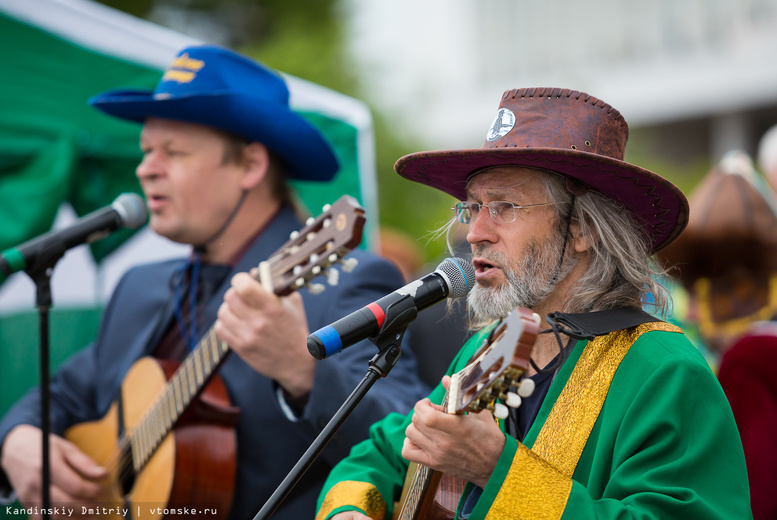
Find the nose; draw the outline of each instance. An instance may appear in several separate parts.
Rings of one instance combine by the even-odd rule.
[[[485,242],[494,243],[498,240],[498,236],[496,232],[496,226],[490,215],[488,207],[484,207],[477,214],[477,216],[473,216],[470,222],[466,240],[473,245]]]
[[[145,154],[142,160],[136,168],[136,176],[140,181],[161,175],[163,170],[157,154],[153,151]]]

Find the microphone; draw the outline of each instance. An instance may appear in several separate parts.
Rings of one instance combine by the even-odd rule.
[[[356,311],[310,334],[307,341],[307,347],[312,356],[319,360],[324,359],[363,339],[375,336],[379,333],[386,317],[386,312],[391,305],[410,296],[418,312],[448,297],[457,298],[464,296],[470,291],[475,281],[475,271],[471,264],[460,258],[448,258],[439,264],[435,271]]]
[[[47,267],[49,262],[56,260],[69,249],[84,243],[89,243],[105,237],[111,232],[122,227],[138,230],[145,222],[148,215],[144,201],[139,195],[132,193],[125,193],[118,196],[110,206],[97,210],[82,217],[66,228],[46,233],[19,246],[10,248],[0,254],[0,283],[8,276],[19,271],[33,271],[42,267]]]

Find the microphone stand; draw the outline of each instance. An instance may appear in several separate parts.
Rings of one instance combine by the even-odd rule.
[[[51,286],[50,282],[54,267],[58,261],[64,254],[64,249],[62,253],[48,255],[44,261],[35,264],[26,270],[27,273],[36,285],[36,306],[38,310],[39,320],[40,382],[41,410],[40,414],[42,439],[41,486],[41,496],[42,518],[46,520],[50,518],[51,507],[50,490],[50,450],[49,435],[51,430],[50,419],[50,354],[49,313],[52,303]]]
[[[386,377],[401,356],[401,342],[407,327],[416,317],[418,312],[412,297],[408,295],[395,302],[386,309],[386,320],[376,336],[369,338],[380,350],[369,362],[369,369],[362,380],[330,420],[255,517],[254,520],[262,520],[270,517],[321,452],[368,391],[380,377]]]

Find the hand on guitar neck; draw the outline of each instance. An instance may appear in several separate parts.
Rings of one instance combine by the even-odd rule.
[[[432,404],[427,398],[418,402],[415,407],[411,424],[407,427],[402,456],[411,462],[416,462],[453,477],[484,487],[497,463],[505,444],[505,438],[490,412],[486,410],[465,415],[447,414],[443,406]],[[450,383],[450,377],[444,376],[442,385],[448,390]]]
[[[215,332],[237,354],[256,371],[276,381],[292,399],[304,399],[311,390],[316,361],[307,350],[307,339],[309,332],[301,296],[296,292],[282,298],[264,289],[256,279],[246,273],[239,273],[232,279],[232,286],[227,292],[218,313],[218,319],[214,327]]]
[[[83,505],[96,504],[104,489],[99,481],[107,476],[107,471],[67,440],[50,434],[51,504],[76,503]],[[41,429],[30,425],[21,425],[14,428],[7,436],[2,446],[2,456],[0,462],[10,481],[12,487],[16,492],[19,502],[26,507],[40,505],[42,501],[41,491],[42,487],[40,466],[42,461]]]
[[[301,296],[295,292],[319,276],[325,276],[330,286],[338,283],[339,271],[330,267],[335,263],[343,263],[343,271],[350,271],[355,265],[355,260],[342,261],[342,256],[360,243],[365,219],[363,210],[351,197],[343,196],[334,205],[325,207],[324,213],[315,219],[311,218],[303,230],[292,233],[289,241],[277,252],[250,273],[239,273],[233,277],[231,287],[226,293],[213,329],[220,340],[225,343],[256,371],[276,381],[294,402],[304,403],[312,387],[316,362],[307,349],[309,330]],[[324,291],[324,284],[317,283],[309,286],[312,293]]]

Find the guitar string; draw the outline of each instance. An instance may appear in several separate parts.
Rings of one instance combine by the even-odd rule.
[[[418,516],[419,508],[423,499],[425,492],[429,492],[429,482],[433,472],[431,468],[422,464],[418,464],[409,484],[407,494],[398,516],[398,520],[411,520]],[[500,324],[492,330],[487,341],[491,345],[502,340],[506,333],[507,322],[502,322],[505,327]],[[472,366],[482,361],[493,347],[489,347],[489,349],[485,350],[458,373],[460,374],[465,372],[472,373]],[[510,375],[510,380],[516,381],[525,371],[521,369],[514,374],[510,374],[510,366],[505,372],[505,375]],[[447,389],[442,402],[443,408],[446,408],[449,400],[449,392]]]
[[[132,459],[132,469],[138,473],[175,425],[179,417],[199,392],[195,384],[202,385],[219,365],[229,350],[228,345],[215,337],[215,332],[212,326],[203,340],[184,361],[182,365],[173,375],[170,382],[135,428],[129,430],[109,457],[108,466],[110,475],[114,469],[121,483],[129,477],[130,465],[129,460]],[[328,240],[323,243],[323,250],[319,254],[325,252],[327,256],[335,253],[335,262],[346,252],[343,247],[335,248],[333,240]],[[207,343],[211,346],[210,351],[213,363],[203,372],[196,356],[200,354],[204,360],[208,359],[201,347]],[[266,261],[272,263],[297,252],[281,251],[282,255],[274,255]],[[185,387],[180,385],[182,378],[189,382],[189,394],[184,396]],[[171,397],[175,403],[174,414],[170,403]],[[324,218],[321,223],[325,228],[329,219]],[[306,232],[306,240],[311,240],[313,235]],[[219,350],[211,348],[214,342]],[[258,272],[253,278],[259,279]],[[163,410],[168,413],[162,415]]]
[[[427,466],[419,463],[409,485],[407,496],[405,503],[402,507],[398,520],[411,520],[416,514],[426,486],[433,471]],[[441,406],[446,409],[450,393],[446,390]]]
[[[117,447],[112,453],[106,466],[112,475],[114,469],[119,480],[123,481],[130,476],[130,472],[139,473],[161,443],[174,427],[179,417],[198,393],[192,384],[192,376],[199,385],[208,378],[218,366],[229,349],[228,345],[217,338],[212,326],[202,341],[184,361],[180,368],[174,373],[165,389],[134,429],[129,430]],[[210,346],[211,358],[213,362],[210,369],[202,372],[196,356],[204,351],[202,346],[207,342]],[[333,244],[328,239],[323,246],[327,255],[332,254]],[[292,252],[281,255],[275,255],[267,260],[271,264]],[[189,394],[184,396],[185,387],[180,384],[184,379],[190,383]],[[170,399],[175,403],[174,413],[171,413]],[[335,252],[338,261],[341,256],[341,249]],[[206,355],[202,354],[203,359],[209,359]],[[160,422],[159,415],[164,416]],[[253,277],[258,280],[259,274]],[[161,414],[165,409],[167,414]],[[213,348],[215,342],[217,349]]]

